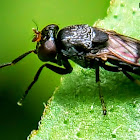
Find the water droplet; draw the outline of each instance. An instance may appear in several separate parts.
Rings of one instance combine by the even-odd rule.
[[[118,17],[117,13],[116,15],[115,13],[114,18],[117,19]]]
[[[19,101],[18,100],[17,105],[22,106],[23,104]]]
[[[120,7],[124,7],[125,5],[123,1],[122,2],[121,0]]]

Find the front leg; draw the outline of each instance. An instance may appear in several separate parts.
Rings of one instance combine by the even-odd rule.
[[[55,66],[51,64],[45,63],[47,64],[42,65],[37,72],[34,78],[34,79],[28,87],[26,91],[25,92],[25,93],[21,99],[19,100],[17,104],[20,106],[22,105],[22,103],[27,95],[29,91],[32,87],[37,81],[40,75],[40,74],[44,67],[46,67],[55,72],[62,75],[65,74],[71,73],[73,69],[70,64],[68,60],[67,59],[63,59],[65,60],[62,60],[62,65],[63,63],[64,68],[58,67],[60,66]]]
[[[11,66],[15,64],[25,57],[29,54],[33,52],[36,53],[36,50],[33,50],[29,51],[21,55],[15,59],[11,62],[6,63],[4,64],[0,64],[0,68],[6,67],[7,66]]]
[[[62,66],[63,64],[64,68],[57,66],[55,66],[51,64],[44,64],[46,67],[55,72],[62,75],[66,74],[71,73],[73,69],[68,60],[67,59],[63,59],[62,62]]]

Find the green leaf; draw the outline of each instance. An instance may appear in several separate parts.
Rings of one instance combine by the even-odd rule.
[[[115,138],[121,140],[127,139],[131,139],[135,140],[140,138],[140,114],[139,110],[140,104],[140,87],[132,82],[121,73],[115,73],[106,71],[102,69],[100,70],[101,88],[101,92],[103,93],[108,113],[105,117],[102,113],[102,109],[99,97],[99,93],[98,86],[95,81],[95,70],[88,69],[84,69],[77,65],[72,73],[62,77],[61,81],[61,85],[57,88],[52,97],[49,101],[47,106],[45,106],[45,109],[39,125],[38,130],[34,130],[28,138],[31,140],[71,140],[78,140],[85,139],[83,140],[104,139],[111,139]],[[113,0],[108,11],[108,16],[103,20],[96,22],[96,26],[117,31],[119,33],[140,39],[140,34],[139,36],[140,28],[139,29],[140,22],[140,18],[139,0],[124,0],[126,1],[118,0]]]
[[[139,0],[112,0],[110,3],[110,7],[109,7],[107,12],[107,16],[104,20],[100,20],[95,23],[95,26],[104,28],[105,29],[113,30],[118,32],[119,33],[136,38],[136,39],[140,39],[140,33],[139,35],[140,29],[140,13]]]

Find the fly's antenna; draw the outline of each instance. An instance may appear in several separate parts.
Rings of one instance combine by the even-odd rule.
[[[36,26],[37,32],[38,30],[38,26],[36,22],[32,19],[33,22]]]
[[[37,23],[33,20],[32,20],[36,26],[36,30],[35,28],[32,28],[32,29],[34,33],[34,39],[33,37],[32,42],[39,42],[41,39],[41,33],[42,32],[38,31],[38,27]]]

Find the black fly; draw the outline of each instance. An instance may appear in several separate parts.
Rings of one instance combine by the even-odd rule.
[[[58,65],[57,67],[51,64],[46,63],[41,66],[37,72],[32,83],[28,87],[23,96],[17,104],[22,105],[22,102],[28,93],[31,88],[37,80],[43,68],[46,67],[55,72],[59,74],[66,74],[71,73],[73,69],[68,60],[70,59],[81,66],[85,68],[92,68],[96,70],[96,81],[99,86],[99,93],[103,110],[103,114],[106,115],[106,109],[103,98],[102,94],[100,92],[99,66],[109,71],[116,72],[122,72],[131,80],[140,85],[140,82],[132,77],[128,72],[131,72],[135,74],[140,75],[140,41],[132,38],[121,35],[113,31],[108,31],[103,29],[92,27],[84,24],[78,25],[74,25],[63,28],[59,32],[59,28],[56,24],[52,24],[45,27],[42,31],[38,31],[37,29],[33,29],[35,36],[31,42],[37,42],[36,49],[27,52],[15,59],[11,62],[4,64],[0,65],[0,68],[7,66],[14,65],[26,56],[32,52],[38,55],[39,59],[44,62],[50,61]],[[105,62],[112,63],[109,65]],[[58,66],[63,66],[62,68]]]

